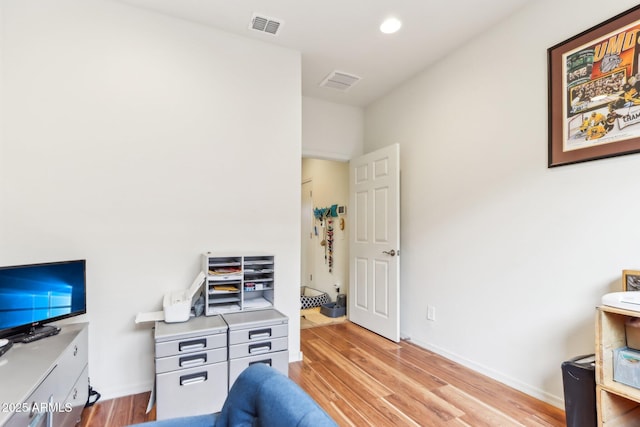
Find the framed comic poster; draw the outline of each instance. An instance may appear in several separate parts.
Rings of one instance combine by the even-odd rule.
[[[548,167],[552,167],[633,153],[640,152],[640,6],[637,6],[586,31],[548,49],[549,132]]]

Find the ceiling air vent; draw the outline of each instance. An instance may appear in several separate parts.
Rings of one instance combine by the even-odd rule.
[[[251,23],[249,28],[255,30],[262,32],[268,33],[276,36],[278,31],[282,25],[282,21],[267,17],[256,14],[254,14],[252,18]]]
[[[361,78],[357,76],[343,72],[337,71],[332,71],[320,84],[321,87],[328,87],[339,90],[344,91],[348,90],[358,82]]]

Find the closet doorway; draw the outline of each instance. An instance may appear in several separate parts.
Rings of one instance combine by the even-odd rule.
[[[308,158],[302,158],[301,208],[301,295],[306,286],[308,294],[326,294],[330,302],[335,302],[339,293],[348,296],[349,276],[349,226],[348,213],[349,191],[349,162]],[[334,206],[344,207],[344,213],[320,221],[314,214],[314,210],[330,208]],[[335,319],[314,315],[308,319],[323,323],[332,323],[336,320],[343,321],[344,317]],[[305,319],[301,319],[301,326],[309,326]]]

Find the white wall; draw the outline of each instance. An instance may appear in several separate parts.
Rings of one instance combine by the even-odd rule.
[[[349,191],[349,162],[302,158],[302,178],[303,182],[311,180],[313,184],[313,208],[325,208],[336,204],[340,206],[347,206],[347,215],[332,218],[334,231],[333,258],[333,265],[331,271],[325,258],[325,247],[320,244],[324,237],[323,230],[324,225],[318,220],[314,219],[314,223],[318,230],[318,234],[309,239],[304,240],[313,254],[313,281],[301,283],[319,290],[327,292],[334,302],[337,295],[334,285],[338,285],[341,293],[348,294],[349,272],[349,220],[348,213]],[[340,229],[340,219],[344,221],[344,229]]]
[[[621,269],[640,267],[637,184],[640,180],[640,154],[547,169],[547,48],[637,4],[633,1],[608,2],[539,0],[503,22],[365,109],[365,153],[397,141],[401,147],[402,200],[401,331],[414,341],[561,407],[562,403],[561,363],[576,355],[594,353],[594,309],[603,294],[621,289]],[[436,321],[426,321],[427,304],[436,308]]]
[[[151,389],[153,366],[151,327],[134,325],[135,313],[159,309],[163,292],[188,286],[200,268],[200,254],[206,251],[260,251],[276,254],[276,307],[290,316],[290,357],[299,357],[299,308],[301,107],[299,53],[224,33],[205,27],[102,0],[2,0],[0,11],[3,17],[2,64],[2,172],[0,186],[0,265],[86,258],[88,271],[88,313],[85,320],[90,321],[90,374],[92,385],[107,398]],[[266,101],[278,99],[277,109]]]
[[[346,161],[363,153],[363,126],[364,112],[362,108],[358,107],[338,104],[308,97],[302,97],[302,153],[303,157]]]

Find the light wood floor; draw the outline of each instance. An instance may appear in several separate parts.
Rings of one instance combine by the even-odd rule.
[[[436,426],[451,427],[566,426],[563,411],[501,384],[408,342],[394,343],[349,322],[301,330],[301,346],[305,361],[290,364],[289,376],[312,396],[340,426]],[[94,426],[119,427],[138,422],[154,419],[154,413],[145,414],[148,392],[137,395],[101,402],[83,412],[82,427]]]
[[[564,411],[521,393],[408,342],[394,343],[349,322],[341,324],[301,330],[301,346],[305,361],[290,365],[290,377],[304,389],[342,426],[469,426],[473,427],[524,426],[565,426]]]

